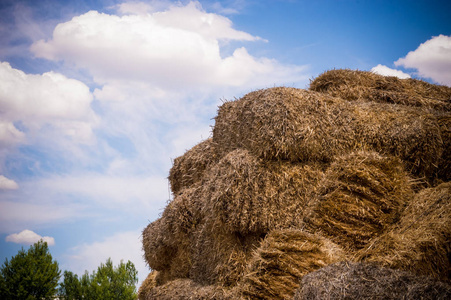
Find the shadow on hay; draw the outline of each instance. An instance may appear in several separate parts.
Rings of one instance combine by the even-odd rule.
[[[315,300],[332,299],[336,300],[353,299],[370,299],[374,300],[391,299],[400,299],[411,300],[416,299],[445,300],[451,298],[451,286],[427,277],[419,277],[407,272],[381,267],[371,264],[344,262],[340,262],[328,266],[303,277],[299,290],[295,294],[294,300]]]

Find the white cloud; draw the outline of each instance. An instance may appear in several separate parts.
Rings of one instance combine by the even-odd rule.
[[[0,229],[7,230],[72,221],[84,218],[125,216],[156,217],[169,196],[167,178],[172,159],[209,136],[213,118],[221,98],[230,99],[250,90],[280,84],[293,85],[300,80],[306,84],[305,67],[284,65],[274,59],[255,57],[243,47],[238,48],[229,56],[221,56],[221,46],[229,41],[260,42],[259,38],[248,33],[234,29],[231,21],[222,16],[205,12],[196,1],[185,6],[166,5],[163,11],[156,11],[164,4],[151,2],[149,7],[136,2],[118,6],[119,15],[107,14],[91,11],[56,26],[50,39],[37,41],[31,48],[36,56],[65,63],[65,70],[76,72],[81,68],[84,75],[91,74],[97,87],[92,94],[85,84],[54,72],[32,75],[13,68],[7,63],[0,65],[7,87],[5,97],[0,98],[0,144],[22,143],[32,150],[27,152],[17,148],[15,155],[6,157],[19,166],[18,170],[37,175],[30,179],[20,181],[20,190],[8,191],[7,198],[0,200]],[[95,115],[91,106],[96,108]],[[0,173],[2,168],[0,156]]]
[[[43,237],[36,233],[30,230],[23,230],[22,232],[8,235],[5,240],[8,242],[11,242],[21,244],[30,245],[35,243],[41,240],[45,241],[50,246],[51,246],[55,245],[55,241],[53,237],[45,236]]]
[[[12,122],[2,121],[0,121],[0,146],[5,147],[6,147],[17,144],[22,143],[25,141],[25,134],[16,128]]]
[[[417,69],[419,76],[431,79],[438,83],[451,86],[451,36],[439,35],[440,36],[433,37],[429,40],[423,43],[414,51],[409,52],[406,57],[398,59],[395,63],[396,66],[402,66],[406,68],[410,68]]]
[[[381,75],[386,76],[392,76],[397,77],[401,79],[405,79],[410,78],[412,77],[410,75],[399,70],[392,69],[384,65],[379,64],[371,69],[371,72]]]
[[[2,175],[0,175],[0,190],[13,190],[18,189],[19,186],[18,185],[15,181],[8,178]]]
[[[87,270],[90,274],[94,270],[96,270],[100,263],[104,263],[108,258],[112,259],[114,265],[118,265],[122,259],[124,263],[129,260],[134,264],[136,269],[137,269],[140,283],[145,279],[149,272],[144,260],[142,251],[141,230],[134,231],[120,232],[106,238],[99,242],[95,242],[90,244],[84,244],[73,248],[66,254],[66,258],[62,263],[63,267],[77,274],[82,275]]]
[[[175,90],[182,88],[196,91],[199,87],[238,86],[252,87],[262,84],[261,78],[265,78],[265,85],[271,85],[287,81],[292,82],[308,79],[303,73],[305,68],[286,66],[274,60],[253,57],[243,48],[238,49],[229,57],[221,57],[220,43],[227,40],[242,41],[255,41],[261,39],[248,33],[234,29],[229,19],[219,15],[205,12],[196,1],[184,6],[172,6],[165,11],[148,14],[117,16],[91,11],[59,25],[54,30],[52,39],[38,41],[32,45],[31,50],[36,56],[54,60],[63,60],[67,63],[89,70],[97,82],[103,84],[118,80],[140,80],[151,86],[157,86],[166,90],[170,89]]]
[[[6,143],[10,145],[14,143],[21,143],[34,138],[55,138],[55,134],[59,136],[69,138],[75,141],[87,143],[92,139],[92,126],[95,120],[95,115],[90,106],[93,97],[86,85],[79,81],[68,78],[61,74],[53,72],[48,72],[41,75],[27,74],[22,71],[12,68],[8,62],[0,62],[0,80],[2,84],[0,91],[0,135],[0,143]],[[22,128],[17,128],[13,123],[20,123]]]

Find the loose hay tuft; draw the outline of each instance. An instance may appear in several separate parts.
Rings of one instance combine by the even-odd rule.
[[[385,157],[373,152],[356,152],[336,159],[327,171],[319,195],[318,202],[313,203],[313,212],[307,214],[306,221],[314,229],[318,229],[326,236],[346,249],[353,250],[361,248],[372,238],[380,234],[399,219],[400,213],[406,202],[413,194],[407,176],[399,159],[391,157]]]
[[[364,100],[394,104],[400,104],[446,111],[451,111],[451,88],[444,86],[430,84],[423,81],[412,79],[401,79],[393,77],[379,75],[371,72],[348,70],[331,70],[323,73],[313,80],[310,84],[310,90],[324,93],[350,101]]]
[[[395,269],[403,269],[419,275],[428,275],[443,280],[451,281],[451,264],[450,260],[451,254],[451,183],[446,183],[433,188],[422,190],[411,200],[403,213],[399,222],[387,233],[374,240],[358,253],[357,259],[368,262],[372,262]]]
[[[243,282],[240,287],[243,299],[291,299],[298,288],[301,278],[305,275],[329,264],[344,259],[344,254],[339,247],[326,239],[316,235],[309,234],[300,230],[288,229],[283,230],[274,230],[269,233],[255,253],[250,263],[246,274],[243,278]]]
[[[331,265],[309,274],[303,277],[300,288],[295,295],[294,300],[314,300],[333,299],[337,300],[354,299],[380,300],[393,299],[399,299],[412,300],[416,299],[433,300],[446,300],[451,298],[451,286],[427,277],[421,277],[413,275],[407,272],[385,268],[370,264],[342,262]]]

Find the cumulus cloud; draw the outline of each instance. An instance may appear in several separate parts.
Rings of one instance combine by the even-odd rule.
[[[125,262],[129,259],[134,265],[138,272],[139,280],[139,284],[145,279],[149,272],[149,270],[145,264],[142,251],[141,230],[120,232],[106,238],[99,242],[95,242],[90,244],[83,244],[69,250],[61,264],[66,268],[77,274],[83,274],[86,270],[90,273],[94,270],[96,270],[100,263],[104,263],[108,258],[112,259],[114,265],[117,265],[121,260]]]
[[[191,2],[185,6],[172,6],[164,11],[145,14],[117,16],[91,11],[59,25],[54,30],[52,39],[38,41],[32,45],[31,50],[36,56],[52,60],[62,60],[90,71],[96,81],[102,84],[109,83],[114,80],[142,80],[148,84],[169,89],[177,89],[182,87],[255,85],[262,83],[260,79],[265,78],[267,84],[271,85],[283,81],[291,81],[306,80],[303,67],[285,66],[275,60],[253,57],[243,48],[239,48],[230,56],[222,58],[220,44],[225,41],[256,41],[261,39],[245,32],[234,29],[230,20],[226,17],[204,11],[198,2]],[[255,78],[260,80],[257,84]]]
[[[220,52],[228,42],[227,49],[239,42],[245,46],[248,42],[265,43],[261,38],[234,28],[229,18],[207,12],[196,1],[185,5],[165,5],[153,1],[148,5],[137,2],[116,6],[117,14],[108,14],[91,11],[56,26],[51,37],[34,42],[30,50],[38,57],[63,62],[64,71],[83,73],[83,79],[92,76],[93,92],[83,83],[54,72],[39,74],[27,74],[4,63],[0,65],[0,72],[8,84],[0,103],[0,142],[26,145],[17,151],[20,155],[7,157],[28,174],[38,175],[28,180],[21,180],[19,189],[8,193],[8,198],[0,200],[0,230],[28,228],[38,224],[54,224],[86,218],[134,215],[136,223],[156,217],[170,195],[166,178],[173,159],[202,140],[209,137],[214,114],[221,99],[231,99],[253,89],[283,84],[307,83],[309,77],[304,66],[285,65],[274,59],[254,56],[244,47],[237,47],[226,55]],[[43,172],[35,172],[47,165],[51,165]],[[51,145],[43,151],[38,152],[46,145]],[[63,146],[67,151],[57,151]]]
[[[0,190],[13,190],[18,189],[19,186],[18,185],[15,181],[8,178],[2,175],[0,175]]]
[[[417,74],[422,77],[431,79],[438,83],[451,86],[451,36],[439,35],[440,36],[433,37],[429,40],[423,43],[415,50],[410,52],[403,58],[398,59],[395,63],[396,66],[402,66],[406,68],[410,68],[417,69]]]
[[[53,237],[45,236],[43,237],[36,233],[30,230],[24,230],[19,233],[16,233],[8,235],[5,240],[8,242],[11,242],[21,244],[30,245],[35,243],[41,240],[45,241],[50,246],[51,246],[55,245],[55,241]]]
[[[390,68],[384,65],[379,64],[371,69],[371,72],[381,75],[386,76],[392,76],[397,77],[401,79],[405,79],[410,78],[412,77],[410,75],[399,70],[393,69]]]
[[[0,143],[11,144],[24,142],[27,138],[31,138],[44,132],[47,137],[49,132],[56,133],[63,137],[68,137],[79,142],[88,142],[92,137],[92,124],[95,119],[95,115],[89,106],[93,98],[88,87],[80,81],[68,78],[61,74],[53,72],[48,72],[41,75],[27,74],[20,70],[12,68],[8,62],[0,62],[0,80],[2,84],[0,91],[0,134]],[[15,124],[21,124],[20,129]]]

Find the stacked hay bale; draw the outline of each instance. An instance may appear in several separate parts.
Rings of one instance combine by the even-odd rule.
[[[299,286],[299,282],[302,277],[310,272],[326,266],[330,264],[344,259],[344,253],[341,248],[328,240],[320,236],[306,233],[301,230],[292,229],[272,230],[262,242],[250,262],[246,274],[240,287],[243,299],[291,299]]]
[[[421,191],[409,202],[401,217],[400,221],[382,235],[376,238],[364,248],[358,252],[358,260],[377,263],[387,267],[406,270],[419,275],[428,275],[445,281],[450,280],[451,266],[450,258],[451,250],[451,183],[447,182],[433,188],[428,188]]]
[[[433,276],[441,280],[449,280],[450,192],[447,184],[428,189],[423,188],[449,179],[450,155],[446,145],[451,145],[449,130],[451,89],[413,80],[400,80],[359,71],[335,70],[321,75],[311,83],[311,91],[288,88],[274,88],[252,92],[237,100],[225,103],[219,108],[212,138],[202,142],[175,160],[169,178],[174,198],[167,206],[161,217],[147,226],[143,233],[143,246],[147,263],[153,270],[140,289],[139,299],[291,299],[306,277],[339,261],[366,261],[396,269],[403,269],[418,275]],[[395,271],[382,276],[397,276]],[[411,221],[421,217],[421,222]]]
[[[319,231],[336,243],[349,250],[359,249],[368,243],[370,239],[382,233],[393,224],[399,220],[399,216],[407,201],[413,194],[407,173],[404,169],[399,159],[392,157],[384,157],[374,152],[356,152],[338,157],[331,165],[327,171],[312,212],[306,216],[306,220],[314,231]]]

